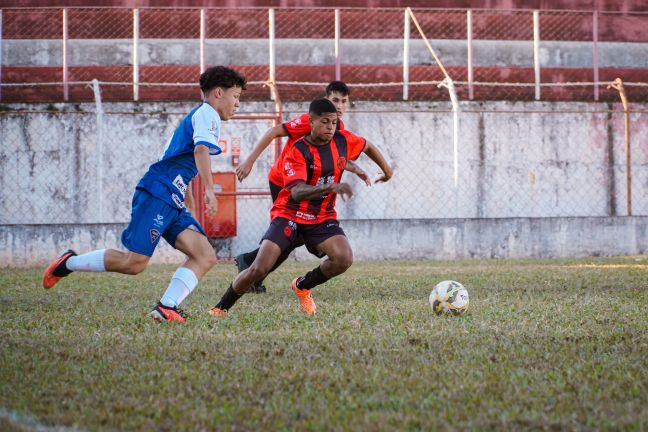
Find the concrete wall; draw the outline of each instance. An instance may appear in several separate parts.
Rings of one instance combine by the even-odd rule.
[[[483,219],[407,220],[342,221],[343,228],[350,240],[356,260],[434,259],[497,258],[542,258],[628,255],[645,254],[648,250],[648,217],[602,217],[598,218],[539,218]],[[119,237],[126,224],[74,225],[28,225],[0,226],[0,266],[24,267],[45,265],[67,248],[72,248],[79,252],[109,247],[119,248]],[[182,263],[183,255],[172,248],[162,240],[151,262],[164,263]],[[219,257],[225,259],[244,251],[229,240],[214,241],[215,251]],[[314,259],[303,247],[292,254],[295,260],[310,260]]]
[[[132,61],[132,39],[99,40],[73,39],[68,44],[68,66],[95,66],[130,65]],[[205,47],[205,64],[263,65],[268,63],[268,39],[207,39]],[[341,56],[343,64],[362,65],[401,65],[403,57],[403,39],[342,39],[340,43]],[[474,40],[473,45],[473,65],[477,67],[486,66],[509,67],[533,67],[533,41],[522,41]],[[190,39],[140,39],[139,60],[141,66],[176,65],[196,65],[199,61],[199,41]],[[62,40],[14,40],[8,39],[2,43],[3,66],[62,66]],[[318,65],[335,64],[334,39],[278,39],[275,43],[277,65]],[[541,41],[539,54],[542,67],[557,68],[593,68],[593,50],[590,42]],[[648,68],[648,43],[598,42],[599,67],[630,68]],[[432,40],[433,44],[445,66],[467,66],[467,46],[465,40]],[[429,65],[433,60],[423,41],[412,39],[410,43],[410,65]]]
[[[640,218],[627,218],[623,122],[619,107],[584,103],[462,103],[458,157],[459,178],[455,187],[451,116],[448,103],[378,103],[358,101],[345,119],[346,127],[380,147],[396,171],[391,182],[367,188],[351,175],[344,176],[356,192],[352,200],[337,203],[340,219],[358,248],[358,258],[476,257],[567,256],[642,253],[646,238],[644,216],[648,216],[648,116],[645,105],[632,105],[632,168],[633,214]],[[119,235],[129,218],[132,190],[150,163],[157,159],[173,129],[193,105],[183,104],[148,105],[104,104],[104,116],[93,114],[94,105],[59,106],[69,112],[3,113],[0,118],[0,263],[7,265],[40,264],[69,246],[83,251],[97,247],[119,247]],[[269,197],[238,198],[237,207],[238,236],[216,243],[223,259],[255,246],[268,224]],[[230,121],[222,128],[228,151],[212,160],[214,171],[232,171],[231,144],[234,138],[241,141],[241,154],[244,158],[271,123],[267,119]],[[266,175],[274,159],[268,150],[260,158],[249,178],[237,186],[239,191],[266,191]],[[300,115],[306,107],[301,104],[285,105],[285,119]],[[179,257],[166,246],[156,256],[156,260],[177,261]],[[261,103],[243,104],[246,112],[268,112],[272,107]],[[378,171],[364,154],[357,162],[375,178]]]

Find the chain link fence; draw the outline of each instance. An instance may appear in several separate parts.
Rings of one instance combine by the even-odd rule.
[[[248,98],[267,101],[270,92],[263,82],[276,81],[284,101],[306,101],[318,94],[320,85],[338,78],[356,86],[356,99],[391,101],[414,100],[447,100],[447,93],[437,85],[444,77],[425,44],[428,40],[437,52],[455,83],[460,100],[546,100],[615,101],[600,90],[617,77],[623,78],[631,101],[644,101],[648,95],[648,14],[601,12],[459,9],[413,9],[412,14],[421,25],[422,35],[404,9],[246,8],[229,9],[209,8],[75,8],[15,9],[1,9],[0,102],[93,101],[93,96],[86,84],[97,78],[102,84],[106,101],[149,101],[194,100],[200,96],[193,83],[206,66],[223,63],[243,71],[251,82]]]
[[[269,223],[268,173],[277,152],[267,149],[243,183],[231,182],[236,164],[246,158],[265,131],[277,122],[302,115],[310,99],[322,96],[325,85],[338,77],[350,85],[353,107],[344,119],[347,128],[376,144],[395,168],[394,178],[386,184],[366,187],[353,174],[344,174],[356,192],[352,200],[337,203],[339,216],[345,220],[611,216],[648,214],[648,147],[648,114],[641,102],[648,100],[648,15],[559,11],[413,10],[421,32],[403,9],[345,9],[55,8],[1,10],[0,102],[75,102],[36,109],[30,105],[2,106],[0,113],[0,225],[127,223],[133,189],[150,164],[159,158],[165,143],[191,105],[168,112],[165,105],[130,102],[200,100],[196,82],[200,71],[211,64],[227,64],[243,72],[251,82],[243,98],[243,113],[223,127],[224,154],[212,159],[221,203],[222,218],[201,220],[212,237],[235,239],[238,251],[255,245]],[[452,107],[447,89],[439,86],[444,76],[425,43],[430,42],[455,85],[460,103],[456,150],[453,145]],[[616,77],[622,77],[630,104],[631,149],[625,148],[623,111],[617,90],[606,87]],[[375,178],[379,173],[364,154],[357,162]],[[98,84],[107,113],[85,102],[95,102]],[[275,82],[278,93],[271,94],[267,81]]]

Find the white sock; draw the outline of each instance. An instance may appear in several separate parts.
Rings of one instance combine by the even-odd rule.
[[[181,267],[176,270],[168,287],[161,300],[160,301],[162,305],[169,307],[177,307],[194,289],[198,283],[198,280],[193,271],[185,267]]]
[[[106,249],[93,251],[82,255],[70,257],[66,262],[67,269],[72,271],[91,272],[105,272],[104,258]]]

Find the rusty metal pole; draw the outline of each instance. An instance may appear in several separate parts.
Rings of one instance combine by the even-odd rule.
[[[617,78],[614,82],[607,86],[608,89],[612,88],[616,89],[619,93],[624,111],[625,123],[625,138],[626,160],[626,171],[627,193],[627,210],[628,216],[632,216],[632,186],[631,163],[630,126],[630,117],[627,99],[624,87],[621,78]]]

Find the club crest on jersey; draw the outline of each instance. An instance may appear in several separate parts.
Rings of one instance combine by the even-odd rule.
[[[151,229],[150,231],[150,235],[151,243],[154,243],[160,236],[160,232],[156,229]]]
[[[296,173],[292,166],[290,162],[285,162],[284,165],[284,169],[287,176],[294,176]]]
[[[338,157],[337,161],[337,165],[338,169],[342,170],[345,168],[347,163],[347,159],[344,157]]]

